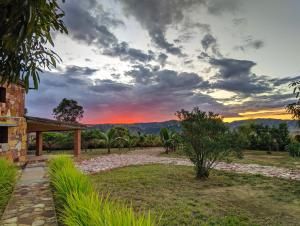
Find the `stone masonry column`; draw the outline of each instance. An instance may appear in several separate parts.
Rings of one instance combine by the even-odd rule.
[[[36,156],[38,156],[42,155],[43,147],[43,141],[42,132],[36,132]]]
[[[79,156],[81,151],[81,130],[75,130],[74,133],[74,154],[75,156]]]

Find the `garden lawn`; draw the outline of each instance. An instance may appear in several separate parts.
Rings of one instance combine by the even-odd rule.
[[[89,159],[107,154],[107,150],[106,148],[103,148],[99,149],[82,149],[79,157],[76,157],[76,160],[82,160]],[[73,156],[73,150],[54,150],[50,151],[44,150],[43,153],[49,156],[54,157],[58,155],[70,155],[72,158]],[[116,148],[112,148],[111,150],[111,154],[125,154],[129,152],[128,148],[121,148],[123,149]],[[133,151],[132,149],[131,151]]]
[[[160,225],[261,225],[299,225],[300,219],[300,181],[295,181],[285,180],[254,175],[239,174],[219,171],[213,171],[209,179],[204,181],[200,181],[195,178],[193,167],[185,166],[159,165],[148,165],[144,166],[135,166],[118,169],[90,176],[95,188],[99,193],[110,194],[111,199],[116,199],[132,205],[136,211],[149,211],[156,216],[161,216]]]
[[[300,158],[294,158],[290,156],[289,156],[288,152],[272,152],[272,154],[267,154],[266,151],[255,151],[251,150],[249,151],[244,151],[244,157],[243,159],[239,159],[235,158],[233,160],[234,162],[243,163],[251,163],[263,165],[268,165],[272,166],[290,168],[295,169],[299,169],[300,171]]]
[[[268,154],[264,151],[246,150],[248,151],[243,151],[244,155],[244,159],[239,159],[233,156],[228,157],[228,161],[230,162],[239,163],[252,164],[256,164],[269,166],[284,167],[284,168],[299,169],[300,171],[300,158],[294,158],[290,156],[289,156],[288,152],[272,152],[272,154]],[[182,150],[177,150],[176,152],[170,153],[168,155],[163,152],[162,151],[161,156],[167,156],[174,157],[187,158]],[[226,160],[223,161],[227,161],[227,158]]]

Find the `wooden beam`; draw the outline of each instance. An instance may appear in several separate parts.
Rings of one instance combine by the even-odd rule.
[[[36,156],[38,156],[42,155],[43,147],[43,139],[42,132],[36,132]]]
[[[74,154],[75,156],[79,156],[81,151],[81,130],[75,130],[74,133]]]

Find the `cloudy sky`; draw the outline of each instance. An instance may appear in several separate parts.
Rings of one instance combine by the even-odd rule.
[[[283,107],[294,100],[288,85],[291,81],[300,79],[300,43],[300,1],[296,0],[136,0],[66,0],[62,7],[66,15],[64,20],[69,31],[68,35],[55,34],[56,49],[63,61],[56,70],[44,72],[41,76],[41,84],[38,91],[30,91],[27,96],[26,105],[31,115],[51,118],[52,109],[65,97],[77,100],[85,109],[84,123],[123,123],[161,121],[175,118],[174,113],[182,108],[187,109],[198,106],[205,111],[212,111],[222,114],[226,121],[241,119],[262,117],[275,118],[289,118]]]

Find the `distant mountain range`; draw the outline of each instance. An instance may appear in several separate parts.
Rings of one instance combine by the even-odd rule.
[[[158,134],[161,128],[168,128],[171,130],[176,131],[180,131],[180,126],[178,121],[174,120],[168,120],[170,121],[158,122],[143,123],[127,124],[103,124],[89,125],[90,130],[91,129],[99,129],[105,131],[113,127],[117,126],[121,126],[129,129],[129,131],[135,133],[139,132],[149,134]],[[287,123],[288,125],[289,131],[292,133],[296,131],[299,131],[298,125],[296,120],[290,120],[270,119],[253,119],[249,120],[246,120],[236,121],[229,123],[225,123],[228,125],[232,128],[238,127],[240,125],[247,123],[260,123],[266,125],[272,126],[273,125],[277,125],[281,123]]]

